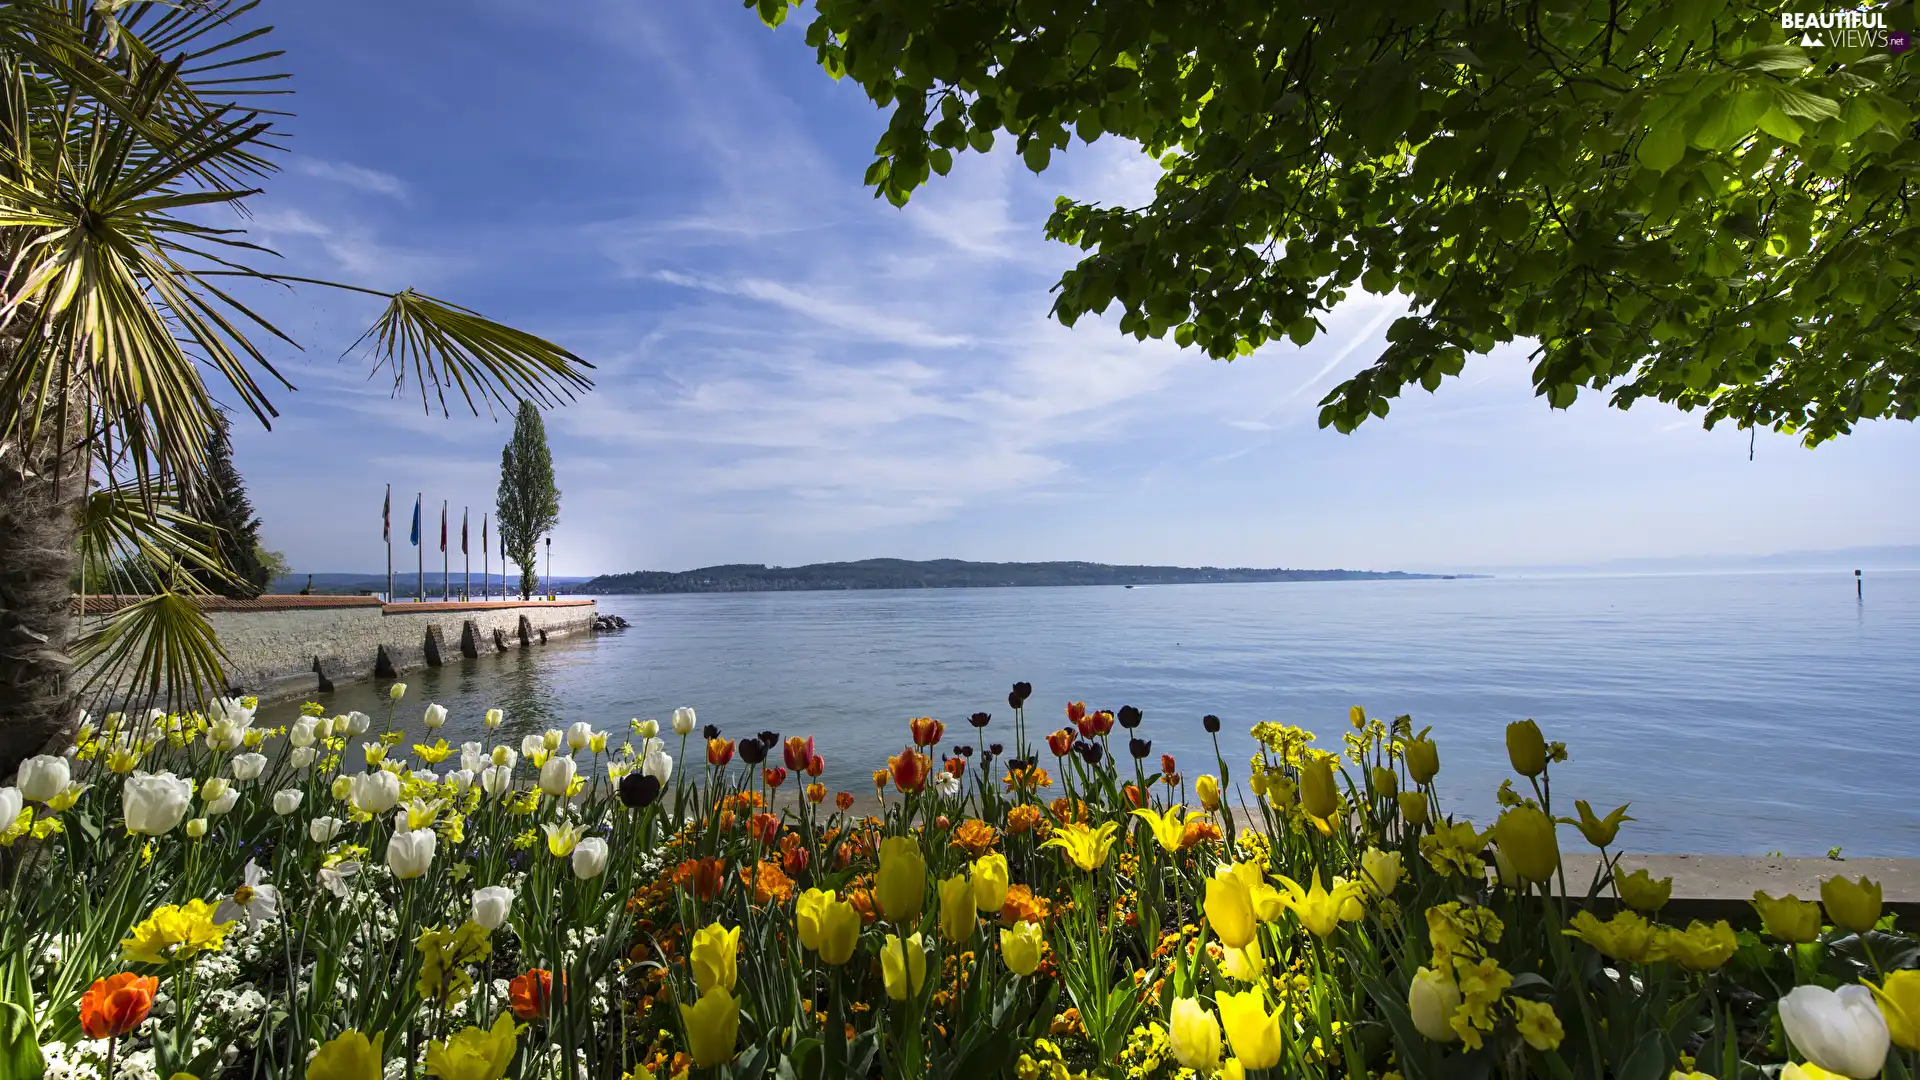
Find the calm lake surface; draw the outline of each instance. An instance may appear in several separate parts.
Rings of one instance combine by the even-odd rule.
[[[1571,761],[1556,768],[1555,809],[1584,797],[1600,811],[1631,801],[1622,843],[1639,852],[1761,853],[1920,856],[1920,572],[1868,574],[1863,604],[1848,574],[1756,574],[1165,586],[733,594],[601,598],[600,610],[629,618],[632,629],[413,673],[399,715],[416,734],[424,705],[437,700],[453,712],[443,736],[476,739],[485,708],[503,707],[511,736],[580,719],[623,735],[629,717],[666,717],[684,703],[731,738],[765,729],[816,736],[832,785],[870,794],[869,773],[906,742],[908,719],[928,714],[948,721],[949,743],[973,740],[968,713],[991,712],[986,741],[1011,741],[1010,683],[1030,680],[1029,734],[1059,727],[1067,700],[1142,707],[1155,754],[1172,752],[1189,778],[1215,768],[1199,717],[1218,713],[1235,779],[1245,779],[1251,723],[1271,719],[1312,729],[1336,749],[1352,703],[1382,718],[1408,713],[1440,743],[1442,800],[1485,825],[1506,766],[1504,724],[1528,716],[1570,747]],[[384,710],[384,682],[317,695],[331,712]],[[263,711],[276,721],[293,713],[289,704]],[[1562,844],[1584,845],[1569,828]]]

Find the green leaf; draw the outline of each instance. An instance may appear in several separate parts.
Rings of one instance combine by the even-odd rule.
[[[1684,124],[1685,116],[1670,115],[1647,132],[1636,151],[1636,158],[1642,165],[1659,173],[1664,173],[1676,165],[1684,155],[1687,143]]]
[[[1835,100],[1786,85],[1774,87],[1773,95],[1778,107],[1787,115],[1816,120],[1832,119],[1840,115],[1840,106]]]
[[[1798,73],[1809,67],[1811,62],[1804,50],[1797,45],[1784,43],[1764,46],[1749,51],[1736,58],[1734,62],[1737,67],[1752,71],[1770,73]]]
[[[1760,129],[1782,141],[1791,144],[1798,144],[1804,132],[1801,125],[1776,106],[1767,110],[1757,121]]]
[[[1045,143],[1036,139],[1029,142],[1028,146],[1022,152],[1022,159],[1031,171],[1037,173],[1044,172],[1050,162],[1051,148]]]

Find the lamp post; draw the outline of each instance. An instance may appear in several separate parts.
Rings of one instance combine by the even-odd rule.
[[[555,595],[551,578],[551,546],[552,542],[550,534],[545,540],[546,550],[546,559],[547,581],[550,599]]]

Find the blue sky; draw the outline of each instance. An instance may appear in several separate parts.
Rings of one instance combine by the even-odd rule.
[[[564,505],[554,544],[556,574],[892,556],[1377,568],[1440,568],[1920,543],[1920,428],[1884,422],[1811,452],[1764,432],[1749,463],[1748,436],[1653,403],[1623,414],[1590,400],[1556,413],[1532,395],[1521,349],[1478,359],[1433,396],[1417,390],[1350,437],[1316,428],[1317,399],[1379,350],[1393,301],[1362,296],[1326,319],[1330,332],[1303,350],[1284,343],[1228,365],[1086,319],[1071,332],[1046,319],[1050,287],[1076,253],[1041,236],[1053,196],[1136,203],[1150,194],[1155,167],[1127,143],[1081,145],[1036,177],[1008,153],[966,157],[902,211],[876,201],[859,182],[884,119],[851,84],[834,84],[813,66],[799,23],[771,32],[734,2],[335,0],[274,10],[298,91],[285,170],[253,205],[255,234],[284,254],[287,270],[386,288],[416,287],[555,339],[599,366],[592,395],[547,417]],[[430,417],[343,351],[378,311],[373,302],[310,288],[267,305],[305,352],[273,351],[299,392],[281,392],[272,433],[241,423],[237,453],[269,541],[303,571],[377,570],[384,562],[377,515],[386,482],[409,510],[413,491],[479,512],[491,506],[510,418]]]

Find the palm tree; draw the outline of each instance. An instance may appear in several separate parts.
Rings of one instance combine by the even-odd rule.
[[[589,388],[586,362],[563,348],[433,297],[267,272],[257,262],[274,253],[248,240],[243,207],[273,172],[282,90],[257,0],[0,0],[0,445],[0,778],[74,723],[81,694],[107,686],[126,704],[185,706],[225,688],[221,649],[193,600],[206,589],[189,571],[219,564],[211,547],[193,539],[207,500],[200,477],[221,394],[268,426],[276,414],[267,388],[293,390],[261,346],[296,343],[245,303],[241,288],[341,287],[384,298],[386,310],[354,347],[392,378],[396,394],[412,382],[425,409],[513,407],[522,399],[556,405]],[[77,633],[70,582],[79,567],[133,567],[150,587],[148,596]],[[111,581],[82,583],[82,591],[115,591]]]

